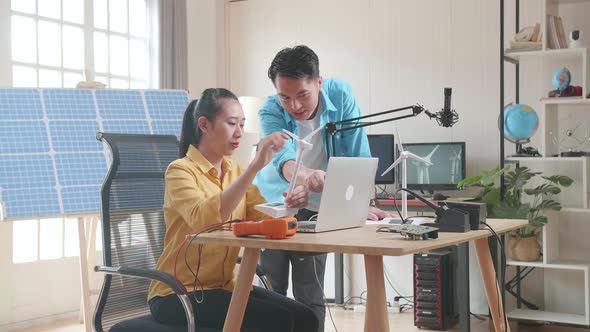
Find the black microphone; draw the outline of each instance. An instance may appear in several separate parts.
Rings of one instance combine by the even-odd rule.
[[[443,127],[450,127],[458,122],[458,115],[455,111],[451,109],[451,100],[452,88],[444,88],[444,95],[445,96],[444,103],[444,107],[442,111],[440,123],[441,123]]]
[[[451,127],[458,122],[459,118],[458,114],[455,110],[451,109],[451,100],[452,88],[444,88],[444,106],[442,110],[433,114],[427,111],[426,112],[431,119],[434,118],[436,119],[438,124],[443,127]]]

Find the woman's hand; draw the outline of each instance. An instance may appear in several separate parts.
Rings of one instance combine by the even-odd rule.
[[[286,197],[285,204],[287,208],[306,208],[308,201],[308,193],[304,186],[299,186],[294,187],[292,194],[288,196],[286,192],[283,192],[283,196]]]
[[[272,159],[275,153],[283,148],[288,138],[286,135],[276,132],[261,139],[257,145],[257,149],[256,154],[254,158],[250,164],[256,171],[258,171],[265,167]]]

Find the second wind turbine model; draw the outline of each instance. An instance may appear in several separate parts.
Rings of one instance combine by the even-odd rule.
[[[425,164],[429,166],[433,165],[431,162],[411,152],[404,150],[402,143],[401,137],[398,132],[396,127],[396,133],[397,139],[396,144],[398,148],[399,152],[399,157],[380,175],[383,176],[392,170],[396,166],[401,163],[402,169],[402,188],[407,190],[407,159],[411,159]],[[402,190],[402,217],[403,219],[407,218],[407,192]]]

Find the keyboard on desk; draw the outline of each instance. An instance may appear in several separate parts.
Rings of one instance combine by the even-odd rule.
[[[299,221],[298,223],[298,227],[297,232],[306,232],[311,233],[315,232],[317,222],[313,221]]]

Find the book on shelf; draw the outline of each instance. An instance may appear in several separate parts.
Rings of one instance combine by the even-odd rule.
[[[563,24],[563,22],[560,16],[556,16],[556,24],[559,42],[560,44],[560,48],[568,48],[568,45],[566,36]]]
[[[530,39],[531,42],[539,42],[541,41],[540,28],[540,23],[536,23],[533,30],[533,33]]]
[[[552,15],[548,15],[547,20],[547,41],[549,48],[553,49],[557,49],[568,48],[567,40],[561,17]]]
[[[511,49],[518,49],[535,48],[539,48],[539,50],[542,46],[542,42],[534,41],[511,41],[510,46]]]

